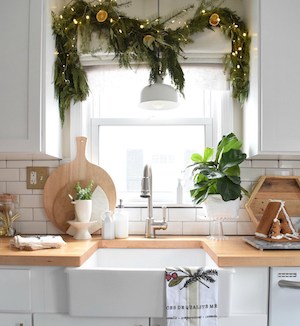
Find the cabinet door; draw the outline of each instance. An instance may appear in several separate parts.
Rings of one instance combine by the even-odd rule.
[[[13,312],[17,311],[22,312],[31,312],[31,271],[27,269],[12,269],[0,269],[0,287],[2,295],[0,297],[0,312]]]
[[[54,40],[51,28],[51,10],[54,9],[55,0],[12,0],[8,1],[0,1],[0,10],[1,14],[0,25],[1,52],[0,57],[0,96],[1,100],[0,107],[1,117],[0,140],[0,159],[27,159],[30,154],[34,158],[43,158],[44,154],[55,157],[61,157],[61,126],[57,101],[54,95],[53,77],[54,49]],[[13,12],[14,19],[10,19]]]
[[[284,10],[282,0],[261,0],[261,92],[261,99],[262,143],[261,141],[262,151],[281,152],[300,152],[300,144],[299,140],[300,134],[299,123],[300,119],[299,96],[300,74],[300,63],[299,59],[300,47],[300,43],[296,41],[299,37],[300,23],[298,19],[291,19],[291,12],[300,12],[300,4],[299,0],[285,0],[284,7],[292,10]]]
[[[32,316],[29,314],[7,314],[1,313],[0,316],[0,325],[3,326],[32,326]]]
[[[1,76],[0,85],[1,108],[0,151],[4,152],[26,152],[39,147],[40,107],[40,93],[41,33],[42,1],[38,0],[10,0],[10,1],[0,1],[0,10],[1,14],[0,25],[1,50],[0,71]],[[12,12],[15,19],[11,19]]]
[[[34,326],[84,326],[143,326],[149,326],[149,318],[100,318],[78,317],[70,317],[69,315],[59,314],[34,314]]]
[[[300,131],[299,127],[300,115],[298,95],[300,80],[300,63],[299,59],[300,45],[297,41],[300,28],[300,22],[290,18],[291,10],[284,10],[282,0],[244,0],[247,23],[252,38],[251,45],[250,91],[248,100],[243,108],[244,118],[244,149],[250,156],[265,155],[278,157],[278,155],[300,155]],[[292,12],[299,12],[300,4],[299,0],[288,0],[284,2],[284,8],[291,8]]]

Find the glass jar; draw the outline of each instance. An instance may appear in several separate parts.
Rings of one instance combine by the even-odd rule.
[[[0,195],[0,236],[14,236],[15,234],[15,230],[13,226],[14,221],[20,216],[18,209],[19,207],[17,197],[16,195],[7,194],[4,194]]]

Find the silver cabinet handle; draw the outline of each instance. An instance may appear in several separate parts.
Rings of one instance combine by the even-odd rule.
[[[291,288],[296,289],[300,289],[300,282],[293,281],[281,280],[278,283],[279,287]]]

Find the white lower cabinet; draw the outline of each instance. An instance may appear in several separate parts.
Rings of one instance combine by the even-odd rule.
[[[115,299],[115,306],[112,302],[111,312],[92,317],[91,313],[83,316],[71,316],[69,304],[70,300],[70,290],[68,286],[68,274],[65,268],[59,267],[8,266],[0,268],[0,290],[5,295],[0,296],[0,326],[150,326],[167,326],[164,316],[164,302],[163,293],[160,293],[154,301],[159,303],[160,313],[141,313],[140,307],[134,310],[130,314],[120,313],[116,302],[118,298],[113,291],[105,291],[101,292],[106,299],[111,294]],[[228,267],[223,269],[222,275],[229,275],[230,279],[220,279],[221,284],[228,285],[226,291],[218,294],[222,296],[222,303],[219,308],[218,326],[268,326],[268,291],[269,267]],[[86,300],[88,295],[95,299],[95,303],[98,303],[95,292],[91,291],[82,295]],[[215,263],[207,255],[205,264],[209,267],[216,267]],[[126,291],[128,304],[132,305],[133,299],[130,293]],[[143,295],[141,307],[147,306],[147,294]]]
[[[33,326],[72,326],[108,326],[149,326],[149,318],[100,318],[78,317],[72,317],[68,315],[64,314],[34,314],[33,319]]]
[[[267,315],[256,315],[246,314],[244,315],[239,315],[222,318],[218,318],[218,326],[255,326],[267,326]],[[151,318],[150,321],[150,326],[167,326],[167,321],[163,318]]]
[[[31,274],[31,269],[17,269],[9,268],[7,269],[0,269],[0,285],[1,293],[6,295],[0,295],[0,312],[31,312]]]
[[[32,321],[32,315],[30,314],[26,314],[8,313],[0,313],[0,325],[3,326],[33,326]]]

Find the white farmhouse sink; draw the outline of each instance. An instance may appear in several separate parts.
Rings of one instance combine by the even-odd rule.
[[[197,266],[202,265],[205,261],[205,252],[201,249],[127,249],[119,249],[103,248],[97,250],[95,254],[90,257],[80,268],[81,269],[93,268],[118,269],[135,269],[133,270],[142,269],[146,270],[153,269],[164,269],[168,266]]]
[[[156,317],[160,318],[164,316],[165,298],[165,267],[176,266],[206,266],[206,255],[203,249],[111,249],[103,248],[96,251],[81,267],[75,268],[67,268],[69,292],[69,314],[73,316],[110,317]],[[224,302],[228,302],[228,293],[229,283],[227,279],[221,282],[225,287],[223,292],[226,291]],[[219,305],[221,299],[219,294]]]

